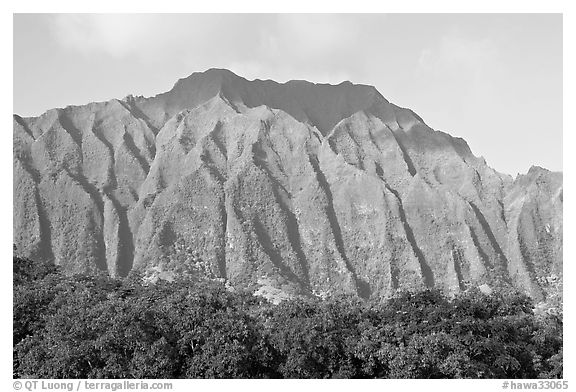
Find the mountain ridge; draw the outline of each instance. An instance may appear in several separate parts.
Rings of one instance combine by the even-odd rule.
[[[540,299],[551,295],[539,279],[562,273],[562,175],[537,168],[515,179],[487,166],[485,160],[474,156],[465,140],[429,128],[417,114],[388,102],[374,87],[343,82],[335,86],[301,81],[280,82],[243,79],[229,71],[213,69],[178,80],[170,91],[149,98],[129,96],[123,99],[50,110],[38,117],[14,117],[14,242],[25,255],[53,259],[71,273],[107,269],[112,276],[124,276],[133,269],[149,271],[174,267],[174,260],[207,262],[214,274],[239,285],[271,285],[291,294],[349,292],[364,297],[388,295],[397,289],[433,286],[455,291],[481,285],[517,287]]]

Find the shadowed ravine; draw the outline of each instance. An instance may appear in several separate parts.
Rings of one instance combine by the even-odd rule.
[[[314,170],[318,182],[326,197],[327,205],[325,211],[329,220],[331,229],[333,234],[337,249],[346,265],[347,269],[351,272],[357,286],[358,294],[364,298],[368,298],[370,294],[370,288],[367,282],[365,282],[359,279],[354,268],[346,255],[343,241],[342,234],[334,208],[333,201],[333,196],[328,183],[319,165],[317,158],[312,156],[308,159]]]
[[[134,241],[128,220],[126,208],[121,206],[113,196],[109,194],[108,196],[112,203],[119,218],[118,227],[118,255],[117,259],[118,261],[116,269],[119,276],[126,277],[132,269],[134,257]]]
[[[308,268],[308,263],[301,244],[298,222],[296,217],[279,193],[280,188],[290,197],[288,192],[278,181],[267,166],[255,154],[254,158],[254,162],[258,168],[262,170],[267,176],[271,183],[271,189],[274,195],[275,200],[284,215],[286,232],[292,249],[296,254],[301,271],[303,275],[303,280],[300,279],[304,288],[310,289],[310,282]],[[258,144],[254,144],[253,149],[257,149]]]
[[[408,222],[404,208],[402,202],[402,200],[397,192],[387,185],[386,184],[386,189],[392,193],[396,198],[398,202],[398,209],[403,227],[410,245],[419,263],[425,285],[428,287],[434,287],[434,277],[431,269],[427,263],[423,253],[416,241],[413,230]]]

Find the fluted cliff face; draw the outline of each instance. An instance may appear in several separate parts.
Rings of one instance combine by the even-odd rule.
[[[296,81],[281,84],[271,81],[248,81],[225,70],[209,70],[178,81],[171,91],[151,98],[135,97],[49,111],[37,118],[14,117],[14,241],[20,252],[32,258],[52,259],[70,273],[89,273],[104,269],[114,276],[126,276],[131,270],[164,271],[176,269],[178,263],[202,263],[205,272],[229,280],[231,284],[263,286],[290,294],[330,295],[345,292],[365,297],[390,295],[395,289],[438,287],[452,292],[486,284],[493,289],[515,286],[542,300],[550,290],[549,278],[562,278],[562,174],[535,167],[515,180],[488,167],[484,160],[473,155],[465,141],[431,129],[414,112],[390,104],[375,88],[346,82],[335,86]]]

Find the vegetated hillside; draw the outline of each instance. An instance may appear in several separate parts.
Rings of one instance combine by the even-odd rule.
[[[23,256],[56,262],[67,274],[107,271],[111,277],[126,276],[131,270],[172,277],[180,264],[202,262],[207,275],[226,279],[232,286],[257,287],[267,296],[354,294],[364,298],[389,296],[399,289],[437,288],[447,292],[459,292],[473,286],[488,291],[515,287],[540,300],[557,294],[562,275],[562,174],[535,167],[515,179],[497,172],[471,153],[466,141],[429,128],[417,114],[388,102],[374,87],[345,82],[334,86],[293,80],[282,85],[273,81],[248,81],[228,71],[214,69],[179,80],[170,91],[150,98],[136,97],[51,110],[36,118],[14,117],[14,242]]]
[[[120,280],[105,276],[64,276],[54,264],[32,263],[26,259],[14,258],[14,377],[43,378],[405,378],[563,378],[562,347],[563,332],[561,315],[534,315],[531,299],[523,294],[504,291],[488,295],[472,289],[449,298],[436,290],[426,290],[415,293],[402,292],[387,300],[361,300],[356,296],[342,296],[327,298],[289,299],[275,306],[247,291],[232,291],[221,283],[188,277],[169,282],[160,279],[156,284],[144,284],[140,276]]]

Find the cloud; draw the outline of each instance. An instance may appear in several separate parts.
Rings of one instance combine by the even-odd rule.
[[[329,83],[338,83],[344,80],[356,79],[352,76],[362,74],[367,64],[363,59],[368,55],[365,43],[367,36],[371,34],[382,21],[383,15],[319,14],[278,14],[266,16],[268,23],[263,25],[259,32],[259,40],[257,58],[237,61],[235,65],[243,64],[242,68],[257,70],[262,77],[284,80],[297,78]]]
[[[489,39],[471,39],[463,36],[456,31],[454,31],[442,37],[438,45],[431,48],[426,48],[421,51],[418,62],[418,71],[425,73],[433,73],[439,75],[448,75],[454,72],[460,73],[464,72],[472,75],[477,76],[490,69],[496,64],[498,55],[495,43]]]
[[[144,43],[150,40],[154,41],[153,27],[160,21],[157,15],[150,15],[142,14],[129,16],[116,14],[111,15],[101,14],[68,14],[64,15],[55,15],[51,22],[52,32],[59,44],[86,54],[100,52],[115,56],[122,56],[141,50]]]
[[[323,56],[329,53],[340,52],[351,49],[351,47],[358,38],[360,31],[359,27],[360,21],[345,14],[282,14],[277,16],[277,34],[285,48],[289,50],[291,54],[304,57],[316,57]]]
[[[435,89],[441,86],[447,93],[459,95],[461,106],[466,101],[471,105],[481,103],[485,98],[497,93],[497,87],[494,82],[496,74],[500,72],[499,67],[499,53],[497,44],[492,39],[484,38],[471,38],[464,35],[458,30],[454,29],[449,33],[442,36],[437,44],[421,50],[416,69],[416,78]]]
[[[169,61],[181,63],[182,67],[195,71],[211,67],[227,67],[246,77],[282,79],[304,78],[326,82],[339,82],[362,72],[366,62],[359,61],[364,55],[362,42],[375,30],[382,21],[383,16],[339,14],[63,14],[51,16],[50,23],[52,36],[60,46],[85,56],[111,56],[115,58],[131,57],[147,64],[161,64]]]
[[[234,49],[233,43],[238,38],[224,33],[223,25],[234,30],[238,22],[231,15],[207,14],[197,15],[174,14],[61,14],[53,16],[50,21],[51,30],[56,42],[67,48],[86,54],[104,54],[118,57],[130,55],[137,55],[144,59],[159,57],[164,53],[172,54],[201,50],[208,50],[210,45],[223,45],[227,50]],[[240,29],[239,37],[243,35]]]

